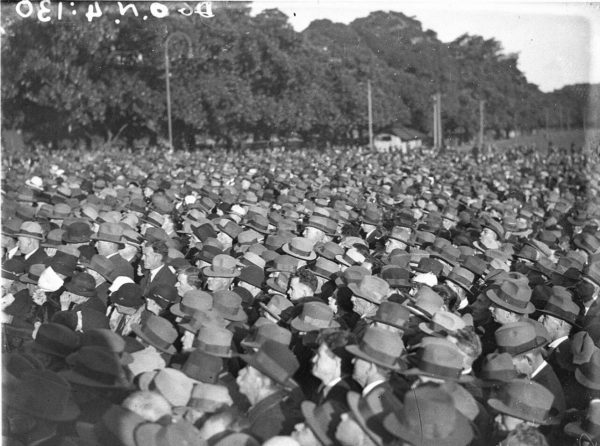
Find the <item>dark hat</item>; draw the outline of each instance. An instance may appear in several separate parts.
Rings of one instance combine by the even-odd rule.
[[[287,273],[281,272],[275,277],[270,277],[266,282],[267,286],[277,292],[282,294],[286,294],[291,276]]]
[[[4,308],[4,312],[9,315],[16,316],[20,317],[25,316],[30,312],[33,305],[33,301],[28,289],[25,288],[13,294],[15,299],[8,307]],[[11,324],[7,324],[8,327]]]
[[[473,284],[474,278],[474,274],[467,269],[460,266],[455,266],[446,278],[446,279],[455,283],[469,293]]]
[[[375,315],[370,318],[370,320],[392,326],[401,329],[406,328],[410,316],[410,312],[407,307],[396,302],[388,301],[384,301],[379,306]]]
[[[216,238],[217,233],[214,227],[211,223],[204,223],[204,224],[192,227],[192,232],[201,242],[205,242],[209,238]]]
[[[551,294],[545,306],[539,310],[541,313],[545,313],[567,322],[572,325],[576,323],[580,310],[577,304],[574,303],[572,299],[572,295],[566,288],[559,286],[551,287]]]
[[[37,284],[40,276],[46,267],[44,264],[34,264],[29,267],[28,273],[22,274],[19,278],[20,281],[24,283]]]
[[[164,218],[163,215],[159,214],[158,212],[154,211],[151,210],[147,215],[141,217],[140,220],[142,222],[158,228],[161,228],[164,222]]]
[[[71,382],[89,387],[102,388],[106,389],[111,388],[126,388],[130,386],[121,364],[118,354],[106,348],[98,346],[82,346],[78,351],[70,355],[66,359],[70,369],[60,372],[61,376]]]
[[[51,267],[56,272],[68,276],[72,275],[77,266],[80,252],[72,247],[60,247],[54,256],[47,259],[46,258],[45,265]]]
[[[218,356],[210,355],[198,349],[194,349],[189,355],[186,361],[183,365],[182,370],[186,375],[194,380],[206,383],[216,384],[218,381],[220,372],[222,371],[223,365],[223,359]]]
[[[83,272],[79,272],[74,274],[72,278],[65,285],[65,289],[70,292],[77,295],[87,297],[92,297],[96,295],[96,284],[94,278],[89,274]]]
[[[406,303],[407,308],[412,312],[430,319],[436,311],[438,311],[444,306],[444,300],[440,295],[427,286],[423,286],[416,293],[412,302]]]
[[[443,264],[439,262],[439,261],[429,257],[422,257],[419,261],[418,265],[412,269],[417,272],[422,273],[431,273],[438,277],[442,275],[443,269]]]
[[[431,337],[426,337],[421,340],[417,354],[412,360],[415,367],[401,372],[407,376],[418,375],[427,376],[439,379],[458,381],[464,381],[469,379],[468,375],[462,376],[463,366],[462,355],[458,349],[452,342],[445,338]]]
[[[172,355],[177,352],[173,344],[178,336],[177,331],[168,320],[161,317],[150,314],[147,319],[140,324],[132,324],[132,331],[139,337],[146,342],[163,352]]]
[[[12,259],[4,260],[1,268],[2,272],[1,274],[2,278],[12,280],[18,280],[20,276],[25,275],[26,273],[26,266],[25,262],[21,259],[17,257],[13,257]]]
[[[87,243],[91,241],[92,231],[88,223],[81,221],[76,221],[64,227],[65,231],[63,235],[63,241],[66,243],[71,243],[75,244],[82,243]]]
[[[408,288],[412,286],[410,279],[410,272],[408,269],[395,265],[386,265],[381,268],[380,274],[382,278],[393,288]]]
[[[344,250],[339,244],[332,242],[326,242],[326,243],[315,246],[314,250],[318,255],[327,259],[333,261],[337,255],[344,255]]]
[[[80,411],[72,398],[71,387],[66,380],[56,373],[49,370],[42,370],[32,369],[19,377],[18,385],[14,385],[4,389],[4,397],[7,404],[37,418],[59,422],[71,421],[79,417]]]
[[[510,280],[504,280],[499,287],[492,287],[487,290],[485,294],[494,304],[519,314],[529,314],[535,312],[535,306],[530,302],[532,291],[528,284],[520,281]]]
[[[265,280],[265,274],[263,269],[255,265],[247,266],[241,270],[238,280],[248,283],[261,289]]]
[[[147,299],[151,299],[159,305],[163,310],[172,305],[179,302],[180,298],[178,294],[177,290],[173,285],[160,284],[155,286],[148,292]]]
[[[404,345],[400,336],[396,333],[377,327],[367,327],[362,337],[357,344],[346,346],[346,350],[355,356],[368,362],[371,362],[388,369],[399,371],[406,367],[402,361],[401,356],[404,351]]]
[[[117,290],[110,295],[110,299],[111,303],[123,306],[129,308],[137,308],[141,307],[144,303],[143,294],[142,288],[138,284],[132,283],[125,283]]]
[[[595,349],[589,361],[579,365],[575,370],[575,378],[580,384],[589,389],[600,390],[600,349]]]
[[[405,394],[402,409],[398,412],[391,413],[385,416],[383,423],[385,429],[395,436],[410,444],[424,446],[468,446],[474,437],[473,429],[469,421],[454,405],[452,397],[440,388],[433,386],[421,386]]]
[[[251,354],[239,355],[246,363],[285,387],[292,388],[297,387],[297,384],[291,379],[299,367],[299,363],[295,355],[284,345],[271,340],[266,340],[256,353]]]
[[[258,214],[254,214],[249,217],[249,220],[245,224],[245,226],[249,227],[262,234],[268,234],[272,231],[269,228],[269,222],[268,218],[262,215]]]
[[[41,245],[42,247],[55,248],[63,244],[63,237],[65,230],[60,228],[56,228],[48,232],[46,239]]]
[[[65,357],[69,355],[79,348],[80,342],[78,333],[63,325],[49,322],[41,325],[31,346],[34,350],[38,350],[53,356]]]
[[[496,352],[487,355],[485,358],[478,376],[481,380],[498,382],[496,381],[509,382],[518,377],[518,373],[512,360],[512,356],[508,353],[500,353]]]
[[[487,402],[490,407],[498,412],[506,414],[516,418],[535,423],[544,425],[553,424],[555,420],[550,416],[550,412],[554,399],[554,395],[544,386],[534,381],[519,379],[515,379],[503,385],[500,392],[496,394],[496,398],[490,398]]]
[[[513,357],[541,347],[547,344],[547,341],[537,336],[535,326],[528,322],[516,322],[503,325],[496,330],[494,334],[496,343],[498,347],[498,351],[502,353],[510,353]]]
[[[308,221],[305,225],[305,227],[313,227],[322,231],[327,235],[335,235],[337,228],[337,223],[330,218],[317,215],[311,215]]]
[[[242,229],[239,225],[232,221],[227,219],[222,219],[218,225],[219,230],[230,236],[233,239],[237,238],[237,237],[242,231]]]
[[[336,327],[340,325],[333,320],[334,314],[331,308],[325,303],[317,301],[303,303],[301,313],[290,322],[291,327],[301,332],[306,332]]]

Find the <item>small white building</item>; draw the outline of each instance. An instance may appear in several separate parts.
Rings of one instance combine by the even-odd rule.
[[[424,135],[416,130],[398,127],[393,129],[388,133],[380,133],[374,137],[374,147],[379,153],[399,151],[405,154],[410,150],[418,149],[422,146]]]

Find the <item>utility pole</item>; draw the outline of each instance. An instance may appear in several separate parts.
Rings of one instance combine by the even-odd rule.
[[[546,136],[548,136],[549,128],[548,129],[549,122],[548,109],[546,108],[544,109],[545,115],[545,122]]]
[[[563,111],[562,106],[559,106],[559,114],[560,130],[562,133],[563,129]]]
[[[437,149],[439,145],[438,136],[438,126],[437,99],[437,95],[433,95],[432,97],[433,109],[433,126],[432,130],[434,143],[434,148]]]
[[[442,150],[444,145],[443,140],[443,132],[441,116],[441,93],[437,93],[437,101],[438,107],[437,105],[438,119],[438,133],[439,131],[438,139],[440,147]]]
[[[479,147],[480,151],[483,151],[484,129],[484,107],[485,101],[480,99],[479,104]]]
[[[367,84],[368,88],[368,109],[369,131],[369,144],[370,150],[373,150],[373,125],[372,104],[371,87],[371,83],[369,79]]]

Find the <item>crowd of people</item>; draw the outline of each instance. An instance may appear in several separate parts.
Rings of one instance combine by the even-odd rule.
[[[552,445],[598,445],[600,438],[600,175],[597,164],[571,150],[554,150],[541,156],[518,150],[477,157],[449,151],[432,156],[414,153],[405,155],[333,147],[328,149],[171,152],[155,150],[87,153],[71,149],[2,162],[2,246],[3,440],[6,445],[162,446],[197,445],[381,446]]]

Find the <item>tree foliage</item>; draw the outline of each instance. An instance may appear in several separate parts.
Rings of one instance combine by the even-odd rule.
[[[405,125],[428,133],[431,129],[431,95],[442,92],[442,116],[445,132],[467,140],[477,134],[479,101],[485,101],[487,128],[498,133],[544,127],[548,111],[564,110],[565,123],[582,126],[585,114],[585,86],[568,87],[550,94],[543,94],[518,70],[518,54],[504,54],[499,41],[466,34],[448,43],[441,42],[432,30],[423,30],[419,21],[400,13],[374,12],[347,25],[317,19],[302,33],[295,32],[284,13],[272,8],[251,17],[247,4],[241,3],[232,7],[224,3],[210,20],[194,14],[189,17],[172,14],[168,18],[144,21],[130,15],[121,17],[115,7],[106,9],[103,16],[87,24],[72,18],[44,23],[37,20],[15,18],[13,6],[2,4],[4,35],[2,43],[2,123],[5,128],[21,128],[36,139],[56,141],[65,138],[113,137],[116,133],[129,140],[143,136],[164,137],[167,131],[164,62],[166,37],[179,30],[190,36],[193,57],[187,58],[188,44],[184,38],[170,38],[169,50],[172,113],[177,145],[193,144],[195,136],[209,137],[230,145],[251,137],[257,140],[296,134],[307,140],[347,141],[367,131],[367,81],[372,85],[374,125],[376,130]],[[86,3],[77,3],[83,14]]]

